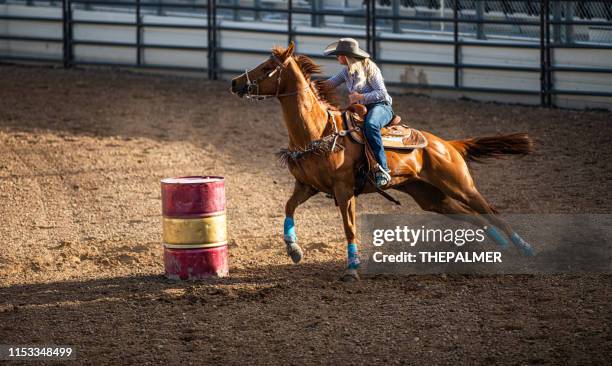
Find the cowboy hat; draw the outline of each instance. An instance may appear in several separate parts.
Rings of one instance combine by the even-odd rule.
[[[369,58],[370,56],[367,52],[359,48],[359,44],[355,39],[351,38],[342,38],[338,41],[333,43],[327,46],[324,51],[324,56],[333,55],[340,55],[349,56],[357,58]]]

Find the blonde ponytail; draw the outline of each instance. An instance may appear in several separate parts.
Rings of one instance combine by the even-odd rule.
[[[352,57],[346,56],[348,69],[349,74],[356,76],[356,80],[355,87],[362,87],[369,81],[378,73],[380,73],[378,66],[368,58],[361,59],[357,59]]]

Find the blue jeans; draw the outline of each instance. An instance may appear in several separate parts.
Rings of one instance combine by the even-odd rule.
[[[375,157],[382,168],[388,170],[386,158],[384,151],[381,134],[380,130],[390,122],[393,116],[393,111],[391,106],[386,102],[380,102],[367,105],[368,111],[365,121],[365,135]]]

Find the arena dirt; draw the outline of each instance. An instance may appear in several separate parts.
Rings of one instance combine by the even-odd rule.
[[[338,281],[345,263],[345,247],[340,216],[332,201],[319,194],[298,209],[296,219],[298,234],[306,256],[301,265],[293,265],[284,252],[282,237],[283,206],[294,184],[287,170],[279,166],[273,154],[288,143],[277,100],[254,103],[229,95],[227,82],[99,70],[77,70],[0,66],[0,344],[64,344],[76,346],[78,364],[375,364],[608,364],[612,356],[612,277],[604,275],[506,276],[375,276],[350,285]],[[536,140],[536,152],[528,157],[499,160],[471,166],[480,191],[503,212],[540,213],[610,213],[612,113],[596,111],[573,111],[431,99],[417,96],[394,96],[395,110],[412,125],[448,139],[525,131]],[[211,174],[227,176],[228,217],[231,269],[230,278],[198,283],[173,282],[163,278],[160,213],[160,177]],[[392,193],[404,203],[400,208],[375,195],[358,197],[358,213],[421,212],[410,197]]]

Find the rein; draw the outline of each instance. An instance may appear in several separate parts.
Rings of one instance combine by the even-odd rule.
[[[305,148],[297,150],[282,149],[279,155],[283,164],[291,160],[295,162],[313,152],[315,155],[332,153],[340,151],[344,148],[342,144],[337,142],[339,138],[347,136],[352,132],[360,131],[360,128],[357,126],[347,129],[339,129],[332,111],[327,109],[328,120],[327,118],[327,123],[332,125],[333,130],[331,133],[324,136],[318,140],[311,141]],[[342,128],[344,127],[344,118],[342,121]]]
[[[263,75],[255,80],[251,80],[249,77],[248,70],[245,70],[245,74],[247,81],[247,92],[245,96],[246,98],[254,100],[263,100],[274,97],[275,98],[297,95],[301,90],[297,90],[289,93],[280,93],[280,89],[282,77],[282,71],[287,67],[286,63],[288,62],[289,58],[284,62],[281,62],[274,54],[269,58],[277,64],[276,68],[268,74]],[[276,94],[259,94],[259,83],[274,76],[274,75],[278,73],[277,80]],[[307,85],[304,89],[305,90],[309,89],[311,85]]]

